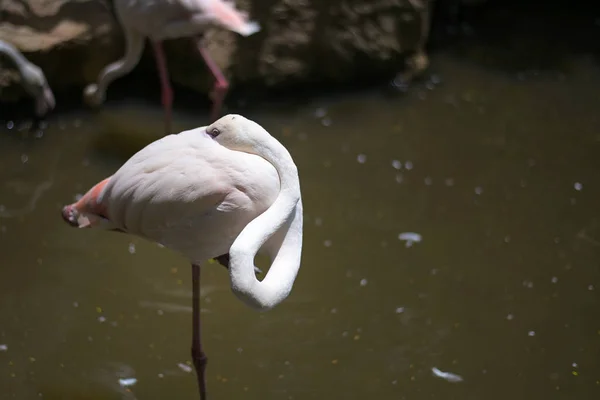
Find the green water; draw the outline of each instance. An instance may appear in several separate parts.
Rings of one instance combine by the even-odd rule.
[[[446,53],[433,58],[433,71],[443,79],[439,86],[426,80],[404,96],[390,98],[374,92],[321,100],[275,113],[266,108],[244,114],[262,124],[288,147],[300,169],[305,211],[303,265],[291,296],[274,310],[260,315],[242,304],[230,292],[226,270],[213,264],[203,269],[202,308],[204,343],[209,359],[207,380],[211,399],[239,398],[250,399],[597,399],[600,394],[600,302],[599,149],[600,67],[588,57],[575,57],[568,72],[508,73],[479,66]],[[119,167],[130,153],[163,134],[161,109],[115,101],[98,113],[76,111],[50,116],[47,127],[38,135],[4,121],[0,137],[0,399],[197,399],[195,375],[177,364],[190,362],[191,310],[191,271],[185,260],[167,250],[128,235],[72,229],[61,220],[60,208]],[[205,118],[177,114],[178,130],[206,124]],[[461,375],[464,381],[453,383],[432,375],[431,367]],[[422,240],[409,246],[397,237],[404,232],[418,232]],[[120,386],[119,378],[137,378],[134,386]]]

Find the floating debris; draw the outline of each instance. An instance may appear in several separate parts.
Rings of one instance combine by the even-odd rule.
[[[581,191],[583,186],[581,183],[577,182],[574,185],[574,189],[578,191]]]
[[[401,162],[397,160],[393,160],[392,163],[393,168],[397,169],[398,170],[402,168],[402,164]]]
[[[364,164],[366,162],[367,156],[364,154],[360,154],[357,156],[357,160],[360,164]]]
[[[190,373],[192,372],[192,367],[184,363],[178,363],[177,365],[181,370],[185,372]]]
[[[137,383],[137,379],[135,378],[120,378],[119,381],[120,386],[125,387],[133,386],[133,385]]]
[[[317,108],[315,112],[315,116],[318,118],[323,118],[326,114],[327,112],[325,108]]]
[[[5,344],[0,344],[0,352],[6,352],[8,350],[8,346]]]
[[[440,378],[444,379],[449,382],[455,383],[464,381],[463,380],[463,378],[459,375],[450,372],[446,372],[442,371],[435,367],[432,367],[432,373],[436,376]]]
[[[129,249],[128,249],[130,254],[134,254],[136,253],[136,249],[135,244],[131,243],[129,245]]]
[[[405,245],[407,248],[411,247],[414,243],[418,243],[422,241],[422,237],[420,234],[413,232],[404,232],[399,234],[398,239],[406,242]]]
[[[483,188],[482,188],[478,186],[479,187],[474,188],[476,189],[474,190],[475,194],[480,195],[483,193]]]
[[[364,278],[362,280],[361,278],[360,285],[360,286],[364,287],[365,286],[368,284],[368,280]]]
[[[413,166],[413,163],[410,161],[406,161],[405,164],[405,169],[410,170],[412,170]]]

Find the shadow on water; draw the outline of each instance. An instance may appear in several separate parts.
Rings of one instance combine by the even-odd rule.
[[[564,59],[570,68],[548,67],[543,74],[521,74],[522,70],[484,65],[464,54],[461,41],[433,55],[431,76],[401,96],[386,96],[379,90],[314,99],[302,105],[245,108],[242,113],[264,125],[290,149],[300,169],[305,207],[303,266],[291,297],[269,313],[254,313],[232,296],[224,269],[209,264],[203,271],[202,301],[209,390],[215,398],[308,399],[377,397],[383,399],[596,399],[600,393],[599,351],[600,229],[598,172],[600,69],[594,59],[576,51]],[[97,112],[64,109],[49,118],[46,126],[31,132],[24,121],[2,123],[0,142],[0,399],[149,399],[196,398],[195,380],[189,364],[191,287],[187,262],[169,251],[131,236],[70,229],[60,218],[60,207],[118,168],[130,154],[163,134],[160,107],[127,101],[113,101]],[[205,124],[205,116],[178,111],[177,131]],[[459,375],[463,381],[453,383],[432,374],[432,367]]]

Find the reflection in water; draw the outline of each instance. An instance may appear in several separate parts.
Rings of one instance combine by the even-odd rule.
[[[600,225],[598,211],[598,93],[600,68],[588,59],[580,59],[561,78],[523,78],[487,71],[446,56],[433,60],[435,71],[446,78],[441,85],[420,85],[401,98],[383,98],[375,94],[326,100],[278,114],[248,113],[282,140],[299,164],[305,201],[304,261],[294,291],[283,305],[267,313],[254,313],[232,296],[226,270],[214,263],[203,268],[202,304],[209,312],[203,322],[205,346],[209,356],[208,385],[215,398],[312,399],[376,396],[383,399],[486,399],[527,398],[594,399],[600,392],[598,305]],[[81,113],[55,116],[40,138],[25,136],[14,127],[0,131],[0,204],[13,211],[28,205],[40,182],[54,182],[21,215],[0,219],[0,386],[7,399],[151,399],[196,398],[196,382],[189,363],[191,270],[184,259],[164,248],[127,235],[71,230],[59,217],[62,204],[117,169],[131,150],[157,138],[162,128],[162,111],[122,108],[124,129],[119,129],[119,113],[107,106],[101,114]],[[206,122],[189,117],[181,124],[200,125]],[[111,146],[98,145],[111,132]],[[113,119],[109,130],[103,117],[109,113]],[[154,132],[134,127],[155,125]],[[130,386],[119,380],[136,379]]]

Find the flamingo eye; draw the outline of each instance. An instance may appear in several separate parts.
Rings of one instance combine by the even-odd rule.
[[[213,128],[208,131],[207,132],[210,137],[215,138],[221,134],[219,133],[221,133],[219,129],[215,127],[213,127]]]

